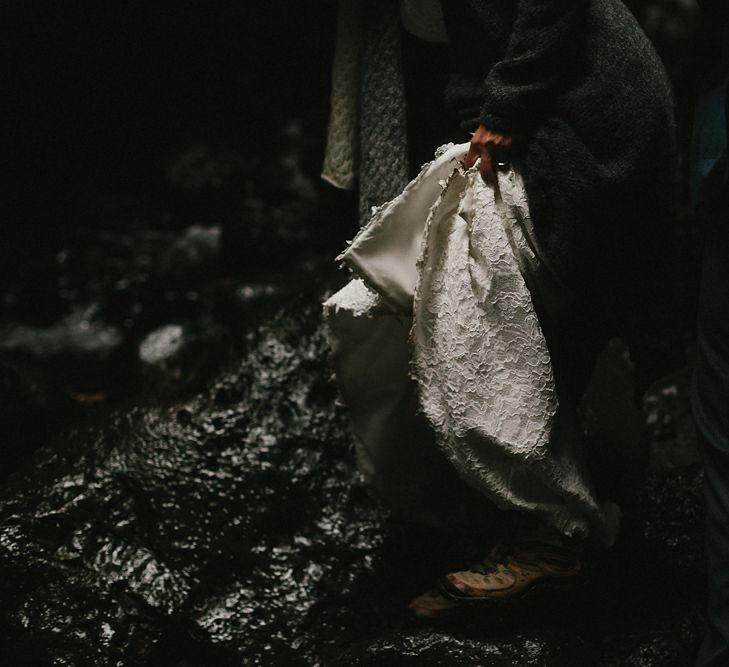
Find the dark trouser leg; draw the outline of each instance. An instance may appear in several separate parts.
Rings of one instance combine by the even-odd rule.
[[[709,630],[700,651],[697,662],[700,667],[729,665],[729,217],[726,210],[716,215],[707,234],[699,305],[698,350],[693,403],[694,413],[704,456],[705,470],[705,494],[707,514],[708,596]]]

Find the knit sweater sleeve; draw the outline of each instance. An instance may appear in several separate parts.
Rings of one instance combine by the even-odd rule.
[[[584,0],[516,0],[518,4],[517,13],[505,55],[491,69],[485,81],[483,102],[479,122],[494,130],[513,135],[523,134],[548,112],[550,103],[556,92],[568,79],[576,74],[581,62],[581,48],[589,3]]]

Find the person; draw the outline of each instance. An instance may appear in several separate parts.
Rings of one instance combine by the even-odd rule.
[[[704,667],[729,664],[729,549],[729,392],[729,166],[727,162],[727,90],[729,86],[729,6],[718,0],[701,0],[705,23],[701,42],[704,48],[702,72],[703,89],[697,100],[694,122],[691,161],[691,193],[694,204],[705,208],[708,215],[699,299],[696,366],[692,396],[692,407],[704,461],[707,520],[708,588],[708,612],[709,628],[697,658],[697,665]]]
[[[615,518],[598,499],[577,446],[576,409],[599,353],[611,337],[620,336],[628,343],[637,366],[638,393],[669,367],[677,343],[670,322],[670,252],[663,226],[671,214],[675,159],[672,91],[659,58],[622,0],[458,0],[417,2],[378,0],[364,7],[356,0],[341,0],[332,90],[332,108],[323,178],[338,187],[359,186],[360,222],[364,225],[383,203],[396,199],[436,145],[472,133],[463,168],[476,170],[495,187],[501,170],[514,168],[523,183],[534,237],[525,236],[543,261],[524,274],[547,346],[559,398],[560,429],[547,459],[533,467],[530,453],[518,455],[518,447],[484,476],[468,467],[481,456],[494,456],[488,442],[466,443],[462,452],[446,451],[462,476],[513,520],[511,536],[474,567],[448,573],[436,587],[411,603],[414,613],[432,618],[463,600],[513,600],[542,582],[567,581],[579,573],[585,545],[592,541],[607,544],[615,537]],[[419,450],[403,445],[408,435],[401,429],[389,444],[404,451],[399,462],[412,460]],[[429,401],[430,388],[419,386],[419,405]],[[342,359],[342,344],[335,344],[335,362]],[[340,389],[344,369],[339,362]]]

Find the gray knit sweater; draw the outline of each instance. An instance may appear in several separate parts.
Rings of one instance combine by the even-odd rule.
[[[517,137],[517,155],[524,177],[537,234],[565,284],[573,291],[575,317],[583,323],[592,322],[597,347],[607,335],[621,334],[649,366],[659,365],[657,341],[670,324],[670,250],[666,230],[670,218],[675,164],[674,116],[671,89],[661,61],[632,15],[620,0],[448,0],[442,3],[451,44],[452,70],[446,101],[465,129],[481,124]],[[555,332],[552,336],[566,336],[585,329]]]

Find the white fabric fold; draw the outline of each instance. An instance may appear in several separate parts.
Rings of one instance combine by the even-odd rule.
[[[535,275],[540,265],[538,244],[532,230],[523,182],[516,170],[499,173],[497,186],[485,185],[475,168],[465,172],[460,166],[469,144],[444,146],[397,198],[380,208],[339,258],[362,280],[351,284],[325,302],[340,390],[353,416],[353,425],[374,480],[383,472],[391,479],[393,471],[380,471],[376,462],[393,460],[392,448],[399,448],[401,426],[412,422],[412,410],[421,409],[442,451],[465,481],[501,508],[531,512],[566,534],[611,541],[615,527],[596,498],[583,462],[574,417],[560,408],[548,350],[524,276]],[[409,372],[417,389],[417,402],[391,400],[384,388],[396,386],[404,397],[410,380],[401,360],[404,353],[410,357]],[[399,311],[400,327],[410,326],[409,343],[403,353],[403,334],[389,336],[378,324],[384,312],[391,322]],[[386,364],[389,345],[399,346],[399,363]],[[373,330],[377,330],[377,344],[368,348],[365,339],[373,340]],[[416,469],[419,463],[410,445],[410,463]],[[378,369],[368,380],[368,368]],[[402,467],[403,480],[408,476],[407,466]]]

